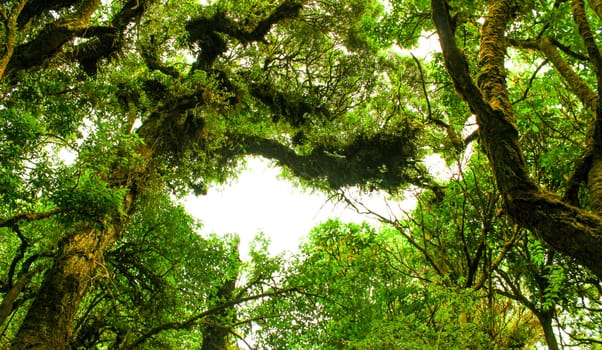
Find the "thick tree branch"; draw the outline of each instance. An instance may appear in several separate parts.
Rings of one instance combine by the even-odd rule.
[[[140,53],[146,64],[151,71],[157,70],[176,79],[179,78],[179,72],[173,67],[165,65],[157,55],[154,48],[141,47]]]
[[[29,242],[23,234],[18,225],[14,225],[13,230],[17,235],[21,242],[19,246],[18,250],[10,265],[8,273],[7,282],[7,287],[12,289],[14,275],[16,268],[17,264],[22,260],[25,255],[26,251],[29,246]]]
[[[598,90],[601,91],[600,87],[602,86],[602,56],[595,40],[593,32],[588,22],[585,10],[585,5],[583,0],[573,0],[572,4],[573,18],[577,25],[580,34],[583,40],[589,56],[589,61],[593,64],[593,69],[598,81]]]
[[[427,187],[430,183],[427,177],[423,175],[417,165],[415,151],[411,136],[408,130],[408,134],[391,134],[383,133],[370,136],[361,135],[347,145],[336,147],[317,147],[310,153],[305,155],[297,154],[293,149],[274,140],[257,137],[242,137],[232,136],[233,139],[238,139],[243,148],[242,152],[246,154],[262,156],[269,159],[276,160],[279,164],[288,168],[299,178],[311,181],[324,179],[330,188],[335,189],[352,186],[360,186],[366,189],[377,188],[389,189],[393,190],[404,184],[413,184],[420,187]]]
[[[65,45],[76,37],[89,38],[83,43],[73,46],[73,50],[66,54],[64,58],[69,61],[74,60],[78,62],[89,75],[95,75],[97,68],[97,61],[110,56],[121,48],[121,36],[131,22],[142,16],[156,0],[130,0],[115,14],[110,23],[104,26],[88,27],[88,21],[99,4],[98,0],[92,1],[82,1],[75,13],[46,25],[37,36],[27,43],[21,45],[16,48],[13,59],[8,64],[7,71],[12,73],[21,70],[41,66],[49,59],[61,54],[64,50]],[[45,3],[37,1],[28,2],[23,11],[23,16],[19,17],[20,26],[43,13],[52,10],[56,10],[73,5],[75,1],[65,0],[60,0],[49,3]]]
[[[525,160],[518,142],[518,134],[514,125],[512,106],[508,103],[503,70],[505,46],[505,32],[516,2],[508,0],[492,1],[482,31],[479,66],[482,70],[479,80],[479,85],[484,92],[476,89],[470,77],[464,57],[457,48],[451,27],[449,13],[444,0],[432,0],[433,19],[439,33],[443,54],[447,69],[458,89],[477,117],[482,143],[487,154],[508,214],[520,225],[533,230],[545,241],[555,249],[575,258],[582,264],[590,268],[602,280],[602,257],[599,253],[602,242],[602,220],[597,216],[562,202],[557,196],[540,191],[535,183],[529,177]]]
[[[11,217],[0,220],[0,227],[11,227],[15,225],[21,221],[34,221],[43,219],[62,213],[64,213],[68,210],[65,208],[56,208],[45,212],[27,213],[23,213],[17,214]]]
[[[109,227],[100,229],[98,225],[90,224],[82,224],[64,237],[59,243],[58,251],[53,266],[46,271],[42,285],[29,309],[21,326],[13,341],[11,349],[66,349],[71,340],[73,320],[78,309],[80,303],[88,288],[92,283],[99,264],[103,259],[104,252],[107,246],[113,243],[116,232],[115,227]]]
[[[0,48],[0,52],[3,54],[0,57],[0,79],[1,79],[14,53],[16,44],[17,24],[18,18],[28,0],[20,0],[8,15],[6,12],[2,12],[4,22],[5,32],[4,36],[6,41],[3,48]]]
[[[330,120],[336,117],[329,109],[323,106],[317,105],[306,100],[299,94],[294,95],[279,91],[273,85],[266,83],[251,83],[249,89],[250,93],[269,108],[274,115],[273,119],[277,121],[284,118],[290,125],[297,127],[305,124],[312,120]]]
[[[598,96],[587,84],[573,69],[565,59],[559,53],[554,39],[550,38],[545,38],[540,40],[511,41],[512,44],[518,47],[536,50],[542,52],[545,56],[553,65],[556,70],[566,82],[569,90],[574,93],[581,102],[590,109],[594,111],[596,110]]]
[[[562,200],[574,206],[580,207],[579,195],[579,191],[581,184],[586,183],[588,176],[592,166],[592,156],[591,152],[587,152],[584,156],[577,159],[574,164],[574,168],[570,178],[567,183],[566,190]]]
[[[575,167],[567,186],[567,190],[563,198],[568,203],[572,205],[579,206],[579,201],[578,194],[580,185],[589,181],[590,189],[592,196],[590,196],[594,210],[598,212],[602,211],[602,187],[598,185],[602,178],[602,162],[598,161],[594,161],[596,154],[600,154],[600,152],[593,152],[592,147],[596,147],[596,143],[600,143],[600,137],[596,136],[598,127],[596,123],[592,123],[589,128],[588,133],[589,137],[588,142],[588,148],[583,156],[575,163]],[[541,40],[529,41],[514,41],[513,44],[520,47],[534,49],[542,52],[553,65],[556,70],[565,81],[569,90],[574,93],[584,106],[597,113],[600,97],[572,68],[566,60],[558,52],[557,47],[563,48],[556,41],[550,38],[545,38]],[[586,28],[582,29],[587,31],[587,24],[583,24]]]
[[[436,27],[444,56],[447,69],[454,83],[454,86],[458,92],[467,102],[469,107],[474,114],[488,109],[488,106],[484,103],[481,92],[474,83],[470,75],[469,69],[469,65],[464,54],[458,47],[455,40],[454,26],[450,15],[446,1],[442,0],[431,0],[433,21]]]
[[[7,71],[16,71],[31,68],[40,65],[49,58],[57,54],[65,44],[71,40],[79,33],[86,29],[91,16],[96,10],[101,0],[92,0],[90,1],[82,1],[74,13],[66,18],[62,18],[49,24],[42,30],[38,36],[27,43],[16,47],[14,54],[7,67]]]
[[[87,29],[80,35],[89,37],[91,39],[86,42],[75,46],[72,52],[67,55],[67,59],[78,61],[87,74],[92,76],[96,74],[98,61],[104,58],[108,58],[116,52],[120,50],[122,45],[121,39],[129,24],[142,17],[147,10],[157,0],[129,0],[112,19],[109,26],[98,28],[103,30],[97,30],[93,27]]]
[[[35,274],[41,271],[45,266],[41,265],[36,268],[28,271],[24,273],[20,274],[17,280],[3,296],[2,302],[0,304],[0,325],[2,325],[10,315],[13,311],[15,302],[23,290],[25,286],[31,279]]]
[[[593,149],[591,167],[588,176],[588,182],[590,198],[590,205],[594,213],[602,214],[602,96],[599,91],[602,91],[602,56],[594,38],[594,34],[588,22],[585,10],[585,3],[581,0],[573,0],[572,4],[573,18],[577,25],[580,35],[583,40],[589,56],[589,60],[593,68],[597,81],[598,98],[595,113],[595,120],[593,124],[592,145]]]
[[[498,0],[491,3],[486,19],[481,29],[481,36],[479,54],[479,68],[478,85],[480,90],[483,94],[483,99],[495,110],[503,111],[505,122],[514,126],[514,120],[511,118],[513,109],[510,103],[506,86],[506,74],[504,64],[507,44],[505,38],[506,27],[515,12],[515,0]]]
[[[240,43],[245,44],[252,42],[264,41],[265,37],[274,25],[284,20],[296,17],[303,6],[296,0],[284,0],[267,18],[259,22],[253,30],[247,31],[243,30],[237,23],[226,17],[225,13],[219,12],[209,18],[199,18],[191,20],[186,24],[186,29],[189,33],[189,39],[191,43],[195,42],[200,45],[201,51],[194,68],[199,68],[206,69],[212,65],[215,60],[228,49],[228,45],[222,36],[224,34],[237,39]]]
[[[598,17],[602,19],[602,0],[591,0],[589,1],[590,5],[597,15]]]

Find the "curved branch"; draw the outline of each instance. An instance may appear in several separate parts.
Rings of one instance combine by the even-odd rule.
[[[227,301],[187,319],[179,322],[172,322],[164,324],[149,330],[133,342],[120,349],[124,350],[131,350],[136,348],[154,336],[166,330],[186,329],[192,327],[204,318],[217,313],[221,311],[246,302],[275,296],[287,293],[298,292],[298,288],[294,287],[292,288],[280,289],[256,295],[249,296],[234,300]]]
[[[22,260],[25,255],[26,251],[29,246],[29,242],[28,241],[23,234],[18,225],[15,224],[13,227],[13,230],[17,235],[21,242],[19,246],[18,250],[10,265],[8,273],[7,282],[7,287],[12,289],[13,285],[13,280],[16,267],[18,263]]]
[[[47,25],[34,39],[16,48],[13,59],[8,64],[7,71],[13,72],[25,69],[41,66],[49,59],[64,52],[64,46],[76,37],[89,38],[86,42],[76,45],[64,57],[69,61],[74,60],[80,63],[87,74],[92,75],[96,73],[96,65],[99,60],[109,57],[121,48],[120,38],[123,32],[131,22],[142,16],[145,12],[156,0],[129,0],[123,6],[120,11],[115,14],[110,23],[104,26],[88,27],[88,23],[91,16],[96,10],[100,1],[94,0],[92,1],[82,1],[77,11],[68,17],[60,19]],[[59,0],[44,4],[38,0],[28,3],[24,10],[24,16],[19,18],[19,22],[22,26],[32,18],[36,17],[46,11],[59,9],[73,5],[74,1],[66,0]]]
[[[593,32],[588,22],[585,10],[585,6],[583,0],[573,0],[572,4],[573,18],[577,25],[581,36],[583,40],[589,56],[589,61],[591,62],[598,81],[598,89],[600,92],[602,85],[602,56],[595,40]]]
[[[597,107],[597,102],[598,96],[576,72],[572,68],[569,64],[560,54],[557,48],[559,47],[556,40],[548,37],[540,40],[509,41],[512,45],[523,48],[536,50],[542,52],[548,61],[550,61],[558,73],[565,81],[569,90],[574,93],[581,102],[588,108],[595,111]]]
[[[96,74],[97,70],[97,64],[101,59],[110,57],[122,48],[121,38],[128,25],[141,17],[146,11],[156,0],[129,0],[112,19],[109,26],[101,27],[92,27],[88,28],[82,33],[82,37],[89,37],[90,40],[75,46],[71,53],[67,54],[67,59],[77,61],[88,75],[92,76]]]
[[[581,184],[585,183],[592,166],[592,155],[590,150],[583,156],[577,159],[574,164],[574,168],[572,173],[567,183],[566,188],[567,188],[563,197],[563,201],[565,201],[570,204],[574,206],[580,206],[579,199],[579,191]]]
[[[519,225],[533,230],[553,248],[574,258],[602,279],[602,257],[599,252],[602,245],[602,221],[600,217],[565,203],[555,195],[541,191],[528,175],[527,166],[518,141],[518,134],[514,124],[512,106],[507,102],[503,74],[505,40],[504,35],[516,2],[511,0],[492,1],[487,19],[483,24],[480,53],[481,62],[479,66],[488,70],[479,77],[479,85],[486,93],[481,93],[473,84],[468,71],[464,56],[460,53],[451,30],[450,18],[445,0],[432,0],[433,19],[439,33],[443,54],[447,69],[458,89],[476,115],[482,142],[491,166],[507,212]]]
[[[24,7],[28,0],[20,0],[18,4],[14,7],[9,16],[4,10],[3,13],[3,21],[7,23],[4,24],[6,33],[5,36],[4,51],[0,59],[0,77],[1,79],[14,53],[16,44],[17,24],[18,19]]]
[[[284,119],[292,126],[297,127],[306,124],[311,121],[318,120],[331,120],[337,116],[327,108],[318,104],[313,103],[302,96],[279,91],[273,84],[265,83],[252,83],[249,87],[249,91],[252,96],[256,98],[269,108],[273,115],[274,120]]]
[[[453,81],[454,86],[462,98],[464,98],[472,112],[476,114],[487,110],[488,106],[484,102],[481,91],[477,88],[470,75],[468,62],[464,54],[458,47],[455,40],[452,19],[449,13],[446,1],[442,0],[431,0],[432,10],[432,18],[437,30],[438,35],[443,54],[446,67]]]
[[[61,50],[63,46],[77,35],[86,29],[91,16],[96,10],[100,3],[100,0],[92,0],[90,1],[82,1],[74,14],[70,16],[49,24],[44,28],[36,38],[25,44],[18,46],[15,50],[14,54],[7,67],[6,71],[16,71],[39,66],[49,58],[54,56]]]
[[[20,274],[19,278],[16,281],[4,295],[1,303],[0,304],[0,325],[2,325],[13,311],[15,302],[25,286],[31,279],[35,274],[41,271],[44,267],[43,265],[39,265],[34,269],[28,271],[24,273]]]
[[[412,184],[423,188],[430,185],[428,177],[420,171],[415,159],[415,147],[412,136],[408,130],[405,135],[403,131],[398,134],[381,133],[373,135],[361,135],[347,144],[339,147],[316,146],[309,154],[304,155],[298,154],[292,149],[274,140],[257,137],[231,136],[231,139],[239,140],[245,154],[261,156],[269,159],[276,160],[279,164],[288,168],[299,178],[312,181],[323,178],[331,189],[336,189],[353,186],[358,186],[368,189],[375,187],[393,190],[405,184]]]
[[[185,27],[189,34],[189,39],[191,43],[198,42],[201,48],[200,54],[193,68],[199,68],[206,69],[212,65],[215,60],[228,49],[228,45],[222,36],[224,34],[234,38],[244,45],[253,42],[257,42],[264,41],[264,38],[274,25],[284,20],[296,17],[303,6],[296,0],[285,0],[266,18],[258,23],[254,29],[250,31],[242,30],[236,22],[226,17],[225,12],[218,12],[209,18],[198,18],[190,20]]]
[[[579,32],[583,40],[589,56],[589,60],[593,66],[593,70],[596,76],[598,93],[597,106],[595,110],[595,122],[593,123],[592,144],[593,151],[591,167],[588,176],[588,182],[590,198],[590,203],[593,213],[602,214],[602,96],[599,91],[602,91],[602,55],[596,43],[593,32],[588,22],[585,10],[585,6],[583,0],[573,0],[572,5],[573,17],[578,27]]]

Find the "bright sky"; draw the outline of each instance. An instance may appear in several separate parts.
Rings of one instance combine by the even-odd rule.
[[[343,203],[331,203],[324,194],[303,192],[285,180],[277,178],[281,170],[270,165],[270,161],[260,158],[252,158],[248,160],[247,169],[242,172],[236,181],[227,186],[210,188],[207,196],[192,196],[185,198],[184,205],[188,212],[204,223],[201,233],[205,234],[214,233],[221,235],[229,233],[237,233],[241,239],[241,257],[247,256],[249,243],[258,232],[262,232],[271,239],[271,253],[277,254],[283,251],[294,251],[302,241],[302,239],[314,226],[331,218],[339,218],[345,222],[357,222],[368,221],[376,224],[376,220],[365,215],[360,215]],[[363,196],[361,201],[372,210],[382,215],[387,215],[390,206],[401,211],[398,203],[388,204],[383,196]],[[412,200],[401,204],[406,211],[412,207]]]

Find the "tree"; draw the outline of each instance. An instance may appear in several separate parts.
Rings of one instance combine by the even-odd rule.
[[[363,1],[343,10],[328,2],[308,7],[303,18],[299,14],[304,4],[293,1],[238,7],[226,2],[207,7],[193,3],[163,4],[152,1],[133,1],[102,4],[98,1],[63,1],[47,3],[19,1],[9,3],[3,11],[5,48],[2,53],[3,125],[3,148],[9,150],[2,159],[5,216],[0,225],[15,234],[23,244],[13,254],[6,296],[7,313],[13,311],[9,303],[41,269],[45,277],[39,284],[13,343],[14,348],[34,347],[58,349],[67,347],[74,337],[74,320],[112,246],[124,237],[125,227],[150,194],[168,191],[183,193],[190,189],[202,194],[210,182],[227,180],[242,155],[258,154],[275,159],[305,181],[320,179],[329,186],[381,184],[392,188],[410,181],[423,185],[428,182],[417,160],[416,129],[400,118],[386,128],[379,128],[377,121],[355,124],[360,110],[368,107],[367,97],[374,91],[377,61],[358,21],[379,9]],[[68,165],[56,157],[56,152],[66,148],[76,152],[76,160]],[[335,125],[343,125],[349,130],[334,140],[327,135]],[[27,242],[38,238],[45,246],[39,255]],[[49,224],[52,234],[44,238],[36,226]],[[341,16],[357,17],[355,21],[340,21]],[[51,259],[52,265],[37,259],[43,255]],[[284,133],[292,136],[293,144],[281,138]],[[20,264],[22,275],[13,274]],[[29,271],[33,263],[40,268]]]
[[[438,152],[449,158],[475,138],[459,136],[470,114],[476,115],[481,143],[504,204],[503,214],[534,232],[554,249],[588,267],[600,280],[602,273],[600,254],[598,127],[601,60],[593,24],[600,22],[600,1],[591,1],[587,8],[582,1],[564,1],[529,3],[501,0],[480,3],[442,0],[424,1],[391,1],[388,13],[377,1],[285,0],[274,3],[260,1],[238,2],[226,0],[206,5],[191,1],[175,3],[150,0],[86,1],[11,0],[0,7],[0,114],[0,179],[2,251],[1,320],[10,323],[12,348],[64,349],[78,341],[81,330],[98,328],[93,319],[80,323],[80,313],[90,302],[114,251],[128,238],[130,225],[151,198],[164,198],[167,194],[204,193],[211,184],[232,178],[245,155],[259,155],[273,160],[305,185],[324,190],[357,186],[365,190],[382,189],[398,194],[411,185],[441,193],[422,162],[424,155]],[[572,172],[539,177],[538,168],[555,163],[549,159],[525,157],[525,146],[552,128],[551,122],[564,124],[559,130],[572,142],[563,165]],[[389,48],[394,41],[402,48],[413,48],[421,34],[437,29],[443,55],[429,61],[395,55]],[[156,323],[140,337],[147,339],[163,328],[183,329],[209,316],[202,311],[180,322]],[[140,266],[119,270],[120,261],[112,261],[126,286],[135,282],[128,273],[152,280],[157,272],[147,273]],[[545,142],[554,155],[564,142],[555,132]],[[516,67],[506,70],[504,65],[507,52]],[[73,154],[74,161],[67,162],[57,154]],[[229,294],[228,280],[217,283]],[[158,272],[162,266],[147,262]]]
[[[599,96],[557,51],[564,48],[568,55],[575,52],[570,48],[558,43],[561,38],[555,38],[555,26],[545,19],[552,14],[567,13],[569,4],[561,1],[550,4],[540,12],[532,5],[509,1],[495,1],[488,4],[480,31],[478,58],[474,58],[473,65],[457,45],[456,30],[464,24],[453,20],[449,3],[442,0],[433,0],[432,5],[433,21],[437,29],[446,66],[456,89],[476,116],[479,127],[480,139],[487,155],[499,189],[505,204],[505,211],[518,223],[537,232],[545,242],[588,267],[601,279],[602,273],[599,251],[601,245],[600,220],[598,214],[598,175],[599,163],[596,149],[600,140],[597,126],[601,117]],[[535,49],[535,54],[540,54],[548,60],[563,79],[568,89],[573,92],[591,117],[587,123],[588,137],[579,162],[567,184],[564,197],[541,189],[532,179],[520,144],[516,118],[520,117],[511,103],[505,63],[505,54],[514,42],[517,49]],[[600,20],[598,14],[586,13],[584,1],[571,1],[572,20],[564,14],[562,24],[571,23],[574,37],[569,44],[584,50],[581,62],[586,65],[596,89],[600,90],[601,55],[589,22]],[[589,202],[585,207],[578,199],[577,189],[582,184],[586,184]],[[543,18],[542,25],[520,30],[534,17]],[[478,70],[475,84],[471,68]],[[514,33],[521,35],[513,38]]]
[[[338,221],[328,221],[313,229],[297,258],[292,264],[286,284],[295,285],[302,292],[288,298],[269,299],[254,310],[260,326],[256,336],[263,349],[277,347],[295,349],[434,349],[443,347],[455,349],[478,348],[522,348],[536,340],[538,334],[536,325],[531,314],[505,298],[488,298],[487,293],[449,284],[449,276],[438,276],[426,260],[423,252],[412,245],[390,226],[377,230],[366,224],[345,224]]]

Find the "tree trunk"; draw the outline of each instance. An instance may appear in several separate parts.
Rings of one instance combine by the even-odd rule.
[[[115,235],[115,230],[113,226],[99,227],[92,224],[82,224],[71,233],[66,236],[59,244],[59,250],[53,265],[46,273],[42,285],[27,314],[23,323],[12,344],[11,349],[61,350],[68,347],[72,334],[73,321],[80,303],[88,288],[96,278],[102,275],[97,275],[99,267],[103,267],[103,257],[106,250],[114,241]]]
[[[236,309],[236,305],[234,304],[230,307],[224,308],[207,318],[202,328],[203,338],[201,350],[227,350],[229,343],[229,337],[231,330],[231,324],[234,322]],[[217,293],[217,297],[218,303],[223,303],[232,300],[234,289],[235,291],[236,281],[238,276],[234,276],[224,281]]]
[[[506,46],[505,32],[518,2],[511,0],[499,0],[491,2],[489,11],[481,31],[481,44],[479,50],[479,67],[481,72],[475,84],[468,69],[469,65],[464,55],[457,45],[447,2],[443,0],[431,0],[433,20],[438,32],[446,67],[459,94],[464,98],[471,110],[477,117],[482,145],[487,155],[496,180],[497,186],[504,200],[506,213],[519,224],[536,232],[540,238],[556,250],[576,259],[580,263],[588,268],[602,280],[602,256],[599,251],[602,246],[602,217],[564,202],[559,196],[541,190],[530,177],[518,138],[518,131],[514,122],[514,111],[509,101],[506,85],[504,62]],[[602,119],[602,110],[598,109],[600,119]]]
[[[554,331],[552,322],[553,320],[553,312],[537,312],[536,315],[543,330],[545,339],[549,350],[560,350]]]

